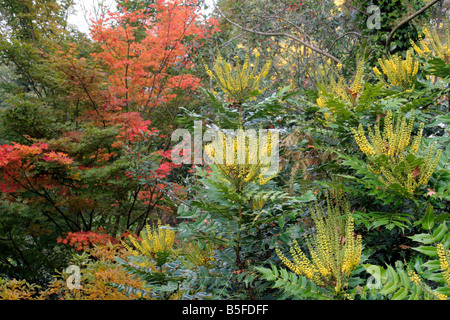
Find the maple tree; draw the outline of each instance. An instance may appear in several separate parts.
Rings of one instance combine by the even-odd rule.
[[[124,109],[128,110],[144,110],[149,114],[153,108],[176,98],[176,89],[194,89],[199,85],[200,79],[188,72],[194,66],[188,57],[189,52],[199,44],[198,40],[208,35],[208,29],[196,22],[199,18],[198,8],[194,7],[195,1],[158,1],[153,5],[156,11],[155,16],[145,17],[143,10],[128,12],[125,6],[123,12],[110,13],[109,16],[94,23],[92,33],[93,39],[99,43],[102,50],[94,55],[96,59],[100,59],[109,69],[114,71],[108,77],[109,90],[112,96],[106,107],[110,110]],[[147,18],[146,23],[145,37],[139,42],[135,41],[135,33],[138,28],[127,23],[139,19]],[[185,41],[189,36],[194,36],[189,42]]]
[[[141,9],[131,12],[124,6],[93,23],[90,39],[57,27],[59,20],[51,20],[55,27],[50,37],[23,37],[17,32],[15,41],[2,44],[3,60],[13,64],[15,72],[27,78],[26,88],[18,86],[16,92],[8,97],[8,106],[2,114],[2,129],[9,141],[0,146],[0,184],[3,204],[12,215],[17,205],[28,206],[30,222],[39,220],[39,233],[47,234],[52,240],[45,240],[50,246],[55,244],[58,237],[68,234],[69,241],[79,238],[80,245],[89,243],[86,232],[97,240],[101,236],[93,231],[100,226],[113,238],[129,229],[138,234],[152,216],[171,215],[174,195],[181,192],[181,186],[167,179],[176,165],[170,161],[170,145],[166,144],[167,126],[155,114],[154,110],[172,108],[176,115],[178,107],[189,98],[181,92],[195,92],[201,81],[191,71],[194,65],[190,57],[201,45],[200,41],[215,30],[214,20],[203,21],[195,1],[155,1],[149,10]],[[37,240],[38,234],[24,227],[20,232],[18,226],[10,225],[2,228],[11,241],[24,232]],[[28,57],[8,55],[19,45],[29,47]],[[56,13],[64,9],[53,1],[51,7]],[[25,58],[34,62],[36,67],[26,67]],[[35,88],[33,95],[27,91],[30,86]],[[18,251],[14,258],[22,260]],[[139,26],[133,23],[139,19]]]

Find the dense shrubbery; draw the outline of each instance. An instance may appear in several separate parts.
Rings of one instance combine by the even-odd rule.
[[[380,58],[374,67],[362,51],[352,65],[328,65],[328,73],[312,90],[301,90],[293,84],[270,81],[280,69],[269,60],[259,64],[260,52],[242,54],[243,44],[236,46],[236,58],[229,59],[218,53],[216,61],[200,58],[215,31],[215,20],[203,21],[195,10],[195,1],[168,11],[161,1],[155,1],[154,13],[124,10],[94,24],[92,40],[54,29],[53,38],[24,26],[1,43],[3,65],[18,74],[16,80],[2,82],[0,141],[0,211],[0,299],[356,299],[365,300],[402,299],[448,299],[450,295],[450,233],[449,229],[450,173],[449,125],[450,41],[429,28],[390,58]],[[232,146],[219,164],[177,164],[169,160],[173,142],[168,137],[177,127],[195,130],[193,120],[201,120],[205,129],[267,129],[269,133],[260,150],[254,153],[248,141],[222,136],[214,142],[195,145],[214,159],[214,143]],[[253,156],[270,155],[278,140],[278,171],[269,172],[267,163],[249,161]],[[69,265],[80,268],[79,288],[68,287]],[[226,156],[237,158],[238,145],[244,145],[245,163],[234,164]],[[9,56],[19,45],[27,48],[23,55]],[[58,9],[54,9],[53,24],[61,23]],[[26,54],[37,63],[32,67],[22,59]],[[203,66],[207,85],[200,85]],[[170,17],[180,19],[173,25],[167,22]],[[112,29],[105,24],[110,20],[117,25]],[[153,19],[146,21],[144,14],[153,14]],[[53,43],[53,50],[41,51]],[[181,21],[193,21],[188,27]]]

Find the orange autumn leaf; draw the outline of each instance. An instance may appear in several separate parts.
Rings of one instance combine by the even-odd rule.
[[[44,161],[51,162],[56,162],[60,164],[67,165],[72,164],[73,162],[73,160],[67,156],[67,154],[60,152],[50,151],[50,152],[46,154],[43,158]]]

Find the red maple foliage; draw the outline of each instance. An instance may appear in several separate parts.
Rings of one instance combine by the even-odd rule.
[[[199,9],[195,0],[157,0],[152,6],[156,14],[146,17],[144,9],[132,12],[127,11],[125,7],[119,12],[109,12],[107,16],[93,23],[92,38],[99,43],[102,50],[92,55],[107,66],[110,71],[108,79],[109,93],[108,103],[104,106],[108,110],[134,110],[138,109],[145,110],[156,107],[177,97],[176,89],[187,90],[195,90],[201,81],[190,72],[194,65],[189,57],[192,50],[200,45],[199,40],[209,36],[218,29],[216,20],[212,19],[202,21]],[[131,24],[138,19],[145,22],[144,38],[138,41],[136,39],[137,26]]]
[[[105,232],[102,228],[97,229],[99,230],[93,231],[88,231],[68,232],[65,238],[59,237],[57,240],[58,243],[68,244],[70,246],[74,247],[76,251],[86,250],[90,247],[94,245],[103,245],[109,242],[113,243],[118,243],[118,239],[107,234]]]
[[[141,220],[145,220],[153,209],[170,210],[162,201],[169,193],[181,192],[178,184],[163,182],[177,165],[170,161],[170,151],[165,145],[161,151],[154,145],[161,145],[162,138],[155,122],[151,117],[152,110],[179,97],[180,92],[196,90],[201,81],[193,74],[192,52],[201,45],[201,41],[217,30],[217,23],[214,19],[203,20],[195,0],[157,0],[152,8],[156,13],[146,16],[143,9],[131,13],[124,6],[120,12],[110,12],[104,17],[93,23],[91,50],[96,51],[90,55],[81,54],[86,43],[68,43],[49,53],[42,52],[42,57],[47,59],[59,78],[58,86],[66,92],[63,98],[74,113],[73,121],[78,125],[57,133],[50,138],[27,137],[30,145],[15,143],[0,145],[0,191],[9,195],[12,202],[19,196],[47,205],[45,213],[59,215],[72,233],[68,235],[67,242],[86,244],[110,238],[91,231],[75,232],[82,230],[91,230],[96,227],[92,223],[94,215],[105,215],[104,209],[114,207],[116,216],[108,221],[117,227],[118,221],[126,220],[122,231],[136,225],[142,225]],[[150,171],[137,173],[116,163],[130,158],[134,146],[153,139],[155,143],[144,152],[160,156],[156,168]],[[139,201],[144,212],[135,213]],[[138,158],[142,156],[139,151],[131,156]],[[138,27],[134,22],[138,19],[142,22]],[[102,174],[102,179],[95,180],[98,174]],[[100,191],[104,191],[106,196],[99,196]]]
[[[69,165],[73,163],[72,159],[68,157],[66,153],[50,151],[47,143],[39,142],[30,146],[13,143],[10,145],[0,145],[0,192],[9,193],[26,188],[26,186],[33,188],[33,184],[39,184],[50,185],[52,181],[51,177],[39,175],[39,176],[29,174],[35,168],[37,161],[51,162],[63,165]]]

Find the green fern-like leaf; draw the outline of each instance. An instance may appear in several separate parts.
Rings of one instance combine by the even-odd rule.
[[[380,283],[378,287],[372,287],[370,290],[382,297],[382,299],[391,300],[436,300],[440,299],[439,292],[433,290],[424,282],[419,280],[413,281],[408,274],[408,268],[401,261],[397,261],[394,267],[388,264],[385,269],[380,266],[380,274],[385,275],[379,278]],[[371,265],[366,265],[367,270]]]

